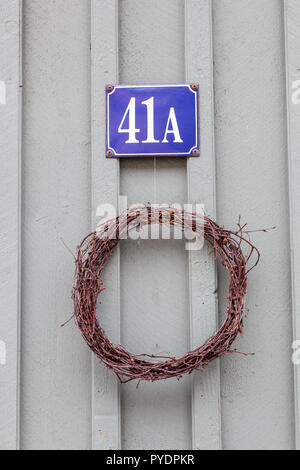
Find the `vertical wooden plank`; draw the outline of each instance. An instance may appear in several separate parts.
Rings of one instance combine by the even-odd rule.
[[[283,1],[262,0],[218,0],[213,3],[214,91],[215,99],[215,134],[217,189],[216,194],[218,223],[234,230],[238,214],[242,214],[242,220],[252,229],[276,225],[277,229],[266,234],[260,232],[252,235],[253,242],[259,247],[262,257],[258,267],[250,273],[248,281],[247,306],[249,314],[245,320],[244,336],[238,338],[234,345],[239,351],[254,352],[255,356],[227,355],[220,360],[222,407],[222,445],[224,449],[290,449],[294,447],[293,372],[291,356],[292,323],[289,248],[289,229],[286,130],[286,104],[285,95]],[[219,311],[221,322],[226,315],[228,288],[228,277],[220,264],[218,286]],[[268,330],[268,340],[263,339]]]
[[[63,328],[59,327],[71,316],[73,309],[71,291],[74,273],[73,259],[61,240],[73,251],[78,243],[90,229],[90,138],[91,132],[90,119],[90,0],[54,0],[50,2],[31,0],[23,3],[23,112],[22,177],[22,284],[21,413],[21,449],[89,449],[91,445],[91,369],[90,352],[77,329],[71,321]]]
[[[105,158],[105,86],[110,83],[118,83],[118,2],[109,0],[92,0],[92,35],[91,39],[92,55],[92,226],[95,231],[97,220],[97,209],[100,204],[112,204],[117,210],[119,195],[119,161],[115,159],[109,160]],[[93,357],[92,385],[93,403],[92,417],[93,421],[93,449],[119,449],[121,445],[120,400],[119,384],[114,374],[106,369],[97,359]],[[106,325],[113,333],[112,340],[120,343],[120,254],[118,248],[110,260],[104,275],[104,284],[111,295],[102,297],[101,306],[101,316],[107,319]]]
[[[0,102],[1,129],[0,138],[1,173],[0,198],[1,239],[0,243],[1,257],[0,287],[1,308],[0,343],[0,449],[17,449],[19,445],[19,363],[20,301],[20,186],[21,164],[21,50],[21,15],[22,4],[21,0],[2,0],[0,11],[0,55],[1,59],[0,80],[1,93]]]
[[[199,82],[200,122],[200,158],[190,158],[187,165],[188,179],[188,199],[191,204],[203,204],[205,213],[215,218],[215,178],[213,80],[212,22],[212,6],[210,0],[187,0],[186,5],[186,82]],[[218,323],[216,295],[216,271],[212,257],[208,257],[208,250],[205,245],[202,251],[189,251],[190,309],[190,325],[191,343],[192,349],[200,344],[217,329]],[[220,376],[218,360],[208,366],[204,374],[200,373],[193,374],[192,395],[192,437],[194,449],[221,449]]]
[[[290,230],[292,286],[293,326],[293,348],[299,347],[296,341],[300,341],[300,247],[299,243],[300,235],[300,215],[299,211],[300,199],[300,187],[299,183],[300,179],[300,59],[299,55],[300,45],[300,3],[296,0],[285,0],[285,28],[286,62],[287,109],[288,146],[289,166],[289,186],[290,208]],[[294,383],[295,405],[295,440],[297,451],[300,448],[300,366],[294,360]]]
[[[138,247],[135,241],[127,240],[121,243],[121,342],[129,350],[136,353],[156,353],[164,351],[179,357],[189,349],[188,261],[188,254],[183,240],[142,240]],[[120,27],[119,34],[119,81],[123,84],[185,83],[184,0],[122,0],[119,4]],[[141,383],[137,389],[134,381],[121,387],[122,421],[122,445],[125,450],[140,449],[191,449],[190,376],[185,376],[179,382],[175,379],[164,381]],[[186,158],[156,158],[156,163],[150,158],[120,159],[120,194],[128,196],[128,206],[135,203],[154,202],[158,204],[183,204],[187,203]]]

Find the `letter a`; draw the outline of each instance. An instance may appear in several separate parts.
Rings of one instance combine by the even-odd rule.
[[[161,143],[168,143],[167,137],[167,133],[168,134],[172,133],[174,135],[174,139],[173,142],[178,143],[182,143],[183,141],[180,136],[178,125],[175,113],[174,107],[171,107],[170,110],[168,119],[165,132],[164,138]],[[171,121],[172,128],[170,129],[169,130],[169,125]]]

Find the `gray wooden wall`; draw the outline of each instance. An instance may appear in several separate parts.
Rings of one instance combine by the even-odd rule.
[[[299,274],[295,268],[298,252],[289,248],[297,245],[299,227],[295,176],[299,170],[297,115],[288,99],[300,65],[296,52],[300,46],[300,10],[296,0],[119,0],[0,0],[0,52],[5,39],[3,76],[12,100],[0,106],[1,122],[11,122],[1,138],[1,220],[5,235],[1,244],[5,265],[0,279],[1,307],[0,339],[7,345],[6,365],[0,364],[0,448],[47,449],[87,449],[92,448],[157,449],[223,448],[228,449],[291,449],[299,446],[297,393],[300,373],[292,363],[292,342],[299,333]],[[118,194],[128,195],[128,202],[183,203],[202,197],[219,223],[233,229],[239,213],[252,229],[276,226],[276,231],[252,235],[262,254],[260,265],[250,275],[244,336],[235,343],[240,351],[255,352],[255,356],[227,355],[198,378],[186,377],[181,381],[118,386],[113,377],[95,360],[72,322],[61,329],[60,325],[72,315],[71,289],[74,267],[72,257],[60,239],[74,251],[81,238],[93,228],[96,204],[117,198]],[[165,350],[178,354],[187,350],[192,342],[209,335],[215,324],[215,296],[211,298],[200,332],[193,330],[195,316],[190,289],[195,273],[191,271],[191,260],[180,241],[143,241],[139,250],[134,241],[124,241],[110,268],[120,281],[104,295],[101,321],[110,336],[135,352]],[[111,82],[128,83],[179,83],[198,80],[202,91],[201,136],[205,158],[194,167],[184,159],[125,159],[110,166],[104,160],[104,137],[103,84]],[[228,280],[225,271],[218,270],[218,321],[225,315]],[[199,271],[201,296],[214,283],[211,272]]]

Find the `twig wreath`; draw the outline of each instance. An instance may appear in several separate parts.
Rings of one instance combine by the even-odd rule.
[[[170,207],[162,208],[156,208],[144,205],[144,209],[131,209],[124,212],[118,217],[108,221],[94,232],[85,237],[77,249],[76,266],[73,290],[74,318],[85,340],[91,349],[107,367],[114,371],[121,383],[135,379],[153,381],[174,377],[181,378],[183,374],[190,373],[197,369],[203,369],[213,360],[225,354],[237,351],[230,348],[237,335],[243,331],[243,316],[245,308],[245,299],[247,287],[247,275],[258,263],[260,255],[258,250],[252,243],[245,228],[238,223],[238,230],[234,232],[218,225],[208,217]],[[184,356],[179,358],[143,354],[133,355],[122,346],[113,344],[106,335],[99,322],[96,311],[97,300],[100,293],[104,290],[101,278],[101,274],[106,262],[122,238],[131,230],[154,223],[161,225],[167,224],[178,227],[182,230],[190,230],[198,237],[203,237],[212,247],[216,258],[219,254],[221,262],[229,272],[230,278],[227,312],[227,316],[221,327],[200,346],[188,352]],[[249,261],[255,255],[252,265],[248,268]],[[243,247],[247,247],[247,254],[243,252]]]

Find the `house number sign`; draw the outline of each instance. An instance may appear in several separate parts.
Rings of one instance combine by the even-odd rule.
[[[108,85],[106,89],[106,110],[107,114],[106,157],[165,156],[199,156],[198,113],[198,84],[184,84],[182,85],[162,85],[140,86]]]

